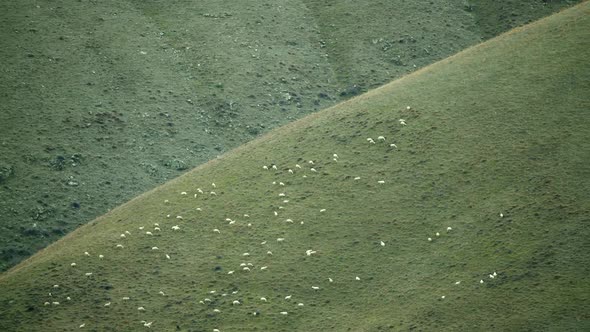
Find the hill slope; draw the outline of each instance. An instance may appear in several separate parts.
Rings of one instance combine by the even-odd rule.
[[[526,7],[509,0],[495,1],[492,7],[495,16],[490,16],[489,3],[467,6],[463,0],[446,0],[431,3],[399,0],[362,2],[340,1],[236,1],[115,1],[23,0],[0,2],[0,30],[2,69],[0,86],[0,270],[4,270],[77,227],[125,201],[267,131],[348,98],[459,51],[509,27],[515,14],[521,22],[545,15],[576,1],[527,2]],[[487,18],[482,26],[501,26],[500,30],[480,31],[481,16]]]
[[[588,219],[590,210],[586,190],[590,185],[588,119],[590,75],[587,53],[589,48],[590,6],[588,2],[470,49],[361,96],[270,133],[137,198],[67,236],[0,277],[0,329],[17,331],[78,330],[78,326],[97,331],[145,330],[142,321],[152,322],[152,331],[220,331],[255,330],[266,331],[499,330],[584,330],[590,327],[588,292]]]

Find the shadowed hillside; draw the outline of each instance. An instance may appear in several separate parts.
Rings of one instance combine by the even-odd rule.
[[[72,331],[82,329],[101,331],[141,331],[148,325],[153,331],[347,331],[587,330],[590,326],[588,294],[588,230],[590,173],[589,117],[590,66],[587,62],[590,3],[585,3],[474,47],[382,87],[274,131],[137,198],[68,235],[0,277],[0,329],[14,331]]]
[[[215,0],[197,1],[25,1],[0,2],[0,56],[3,65],[0,88],[0,270],[4,270],[82,224],[141,193],[274,128],[354,96],[454,53],[526,20],[539,18],[575,1],[552,1],[545,5],[538,1],[529,1],[527,6],[508,0],[471,6],[462,0],[428,2],[404,1],[241,1],[231,2]]]

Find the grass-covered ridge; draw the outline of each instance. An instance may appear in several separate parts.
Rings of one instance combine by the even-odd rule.
[[[433,1],[274,1],[244,0],[231,2],[220,0],[183,1],[93,0],[11,0],[0,2],[0,30],[2,69],[0,86],[0,271],[5,270],[81,225],[136,196],[268,131],[371,89],[448,56],[521,23],[547,15],[580,0],[526,1],[502,0],[491,2],[455,0]]]
[[[586,3],[467,50],[378,89],[270,133],[129,202],[75,232],[0,277],[0,329],[21,331],[86,329],[101,331],[144,330],[142,320],[153,323],[151,330],[210,331],[257,330],[261,331],[500,330],[588,330],[588,221],[590,208],[585,190],[590,186],[588,117],[590,78],[587,52],[589,48],[590,4]],[[250,272],[242,271],[241,263],[251,263]]]

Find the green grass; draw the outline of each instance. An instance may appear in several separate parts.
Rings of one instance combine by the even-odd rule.
[[[146,330],[139,321],[154,321],[153,331],[225,331],[382,331],[386,330],[459,331],[581,331],[590,328],[588,293],[588,190],[590,186],[588,118],[590,77],[587,55],[589,47],[590,3],[586,3],[467,50],[382,87],[269,133],[138,197],[77,230],[0,276],[0,329],[10,331],[74,331],[84,322],[87,330],[106,331]],[[386,143],[369,144],[366,137],[386,136]],[[252,262],[252,272],[241,271],[241,262]],[[266,171],[261,166],[275,163],[279,169]],[[59,301],[60,305],[43,306],[44,301]],[[305,256],[308,249],[318,250],[316,255]],[[132,234],[123,239],[119,235],[127,230]],[[487,276],[496,270],[498,276],[492,280]],[[152,230],[158,222],[162,231]],[[237,220],[229,226],[226,218]],[[151,229],[153,237],[142,233]],[[170,230],[178,223],[180,231]],[[239,307],[230,303],[238,298]],[[213,302],[200,304],[206,298]]]
[[[544,6],[531,2],[527,5],[509,0],[475,3],[473,11],[464,0],[426,2],[406,1],[291,1],[283,3],[254,1],[117,1],[40,1],[24,0],[0,2],[0,30],[2,69],[0,94],[0,270],[5,270],[81,225],[140,194],[268,131],[349,98],[453,54],[520,23],[546,15],[577,1],[552,1]]]

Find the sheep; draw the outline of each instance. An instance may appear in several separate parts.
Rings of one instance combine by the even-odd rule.
[[[177,218],[175,219],[179,219],[182,220],[183,218],[183,217],[179,215],[175,217]]]
[[[181,191],[181,195],[187,195],[187,192],[183,191],[182,193]]]
[[[220,230],[218,229],[213,229],[213,232],[220,233]]]
[[[444,301],[445,297],[444,295],[440,297],[442,298],[440,299],[443,299]]]
[[[308,163],[310,164],[314,164],[313,160],[309,160]]]
[[[375,144],[375,141],[371,138],[367,138],[367,141],[372,144]]]
[[[277,238],[277,242],[283,242],[285,239],[286,238]]]
[[[247,263],[242,263],[241,262],[240,267],[247,266]]]
[[[75,267],[77,264],[74,262],[70,264],[72,266],[70,267]]]
[[[210,194],[211,195],[217,196],[217,195],[215,191],[211,191]]]
[[[331,282],[332,284],[333,280],[332,278],[328,278],[329,282]]]
[[[111,305],[111,302],[108,302],[103,305],[106,307],[107,307]]]
[[[71,297],[68,296],[67,298],[66,296],[66,300],[71,301]]]
[[[142,306],[141,306],[136,309],[139,311],[145,311],[146,309]]]
[[[237,221],[233,220],[229,222],[228,225],[232,225],[236,223],[236,222]]]
[[[212,302],[211,299],[207,298],[205,298],[204,301],[207,302]]]
[[[153,233],[149,231],[146,231],[145,234],[148,235],[153,236]]]
[[[482,278],[480,281],[480,284],[483,284],[484,282]]]
[[[266,266],[263,266],[259,269],[261,270],[265,270],[269,267]]]
[[[381,184],[385,184],[385,181],[383,180],[379,180],[378,183]]]
[[[360,281],[361,280],[360,277],[356,276],[355,279],[355,280]]]
[[[316,253],[316,251],[310,249],[306,251],[306,255],[308,256],[312,256],[311,255]]]
[[[296,304],[301,307],[304,306],[304,305],[305,304],[301,303]]]
[[[236,271],[231,270],[233,271],[230,271],[226,274],[230,275],[234,273]]]
[[[293,223],[293,220],[291,219],[286,219],[285,222],[292,223]]]
[[[238,300],[234,300],[232,304],[235,305],[240,305],[241,304]]]
[[[361,178],[362,177],[358,177],[358,176],[353,179],[355,180],[360,180]]]
[[[432,241],[432,238],[428,237],[428,240],[429,242]]]
[[[289,295],[285,297],[285,300],[288,300],[292,298],[292,295]]]
[[[333,154],[334,159],[335,158],[338,158],[338,155],[337,154]]]
[[[287,195],[284,193],[279,193],[278,197],[279,196],[280,197],[284,197]]]
[[[318,290],[321,288],[317,286],[312,286],[312,289],[314,290]]]
[[[501,213],[499,214],[500,218],[503,218],[504,217],[503,213]]]
[[[493,276],[497,276],[497,273],[495,272],[493,272]]]
[[[399,121],[400,125],[404,125],[405,127],[406,123],[404,119],[399,119]]]
[[[170,228],[174,230],[179,230],[180,229],[179,225],[175,225]]]
[[[170,260],[171,258],[169,254],[165,254],[166,259]]]
[[[90,254],[86,251],[83,253],[87,256],[90,256]]]
[[[273,211],[275,216],[278,216],[278,212],[277,211]]]
[[[314,168],[310,168],[310,171],[315,172],[316,172],[318,171]]]
[[[125,231],[125,234],[130,235],[132,234],[128,231]]]
[[[270,251],[267,251],[267,255],[272,255],[274,254]]]
[[[57,284],[53,285],[53,288],[59,288],[59,286],[60,285]]]
[[[80,325],[79,328],[84,328],[85,327],[85,323],[84,323]]]
[[[165,296],[165,293],[162,291],[160,291],[159,294],[163,296]]]
[[[263,168],[263,169],[268,170],[268,166],[264,165]]]
[[[197,188],[197,191],[202,194],[204,193],[201,188]]]
[[[196,208],[197,211],[202,211],[202,209],[200,208]]]
[[[216,188],[216,184],[214,183],[212,183],[212,187],[215,188]]]
[[[393,143],[389,145],[391,146],[389,147],[398,148],[396,144]]]
[[[142,321],[140,322],[144,323],[144,327],[152,328],[151,327],[151,326],[153,322],[154,321],[150,322]]]
[[[156,227],[155,226],[154,231],[160,231],[162,230],[158,227]]]
[[[248,271],[249,273],[250,269],[249,267],[244,267],[243,269],[244,271]]]
[[[101,254],[97,257],[99,257],[99,259],[103,259],[104,257],[105,256]]]
[[[195,192],[194,197],[195,198],[197,198],[197,194]]]
[[[250,254],[246,252],[247,253],[243,253],[243,256],[249,256]]]
[[[288,203],[290,201],[288,200],[283,200],[283,203]]]
[[[453,229],[451,227],[447,227],[447,232],[451,231]]]
[[[282,186],[286,185],[282,182],[279,182],[280,187],[281,186]]]
[[[251,217],[247,214],[242,215],[247,218]]]
[[[222,312],[218,309],[214,309],[213,312],[218,313]]]
[[[291,175],[292,174],[294,173],[292,169],[288,169],[288,171]]]
[[[380,241],[380,245],[383,246],[385,246],[385,242],[384,241]]]
[[[435,232],[437,233],[435,234],[437,237],[441,235],[440,234],[439,232]]]
[[[46,301],[44,304],[46,306],[51,304],[51,303]]]
[[[163,201],[165,202],[163,203],[168,204],[169,202],[169,200],[167,199]]]
[[[268,241],[265,241],[261,242],[261,245],[265,245],[267,242]]]
[[[237,289],[236,291],[233,291],[232,294],[234,294],[234,295],[238,293]]]
[[[326,211],[326,209],[321,209],[320,212],[321,213]]]
[[[278,169],[276,165],[274,165],[271,167],[275,170],[277,170]]]
[[[295,167],[301,169],[302,167],[298,164],[296,164]]]
[[[120,238],[124,238],[127,236],[124,234],[120,234]]]
[[[279,313],[282,315],[288,315],[288,312],[284,311]]]
[[[123,297],[122,300],[123,300],[127,301],[131,299],[128,297]]]
[[[158,250],[160,249],[156,246],[155,246],[150,249],[154,250]]]
[[[384,136],[380,136],[376,139],[385,141],[385,137]]]
[[[119,248],[123,248],[125,247],[121,244],[117,244],[116,247]]]
[[[60,303],[56,301],[52,302],[53,305],[60,305]]]
[[[411,110],[411,107],[409,106],[406,107],[407,110]]]
[[[220,330],[218,329],[213,329],[213,332],[220,332]]]

